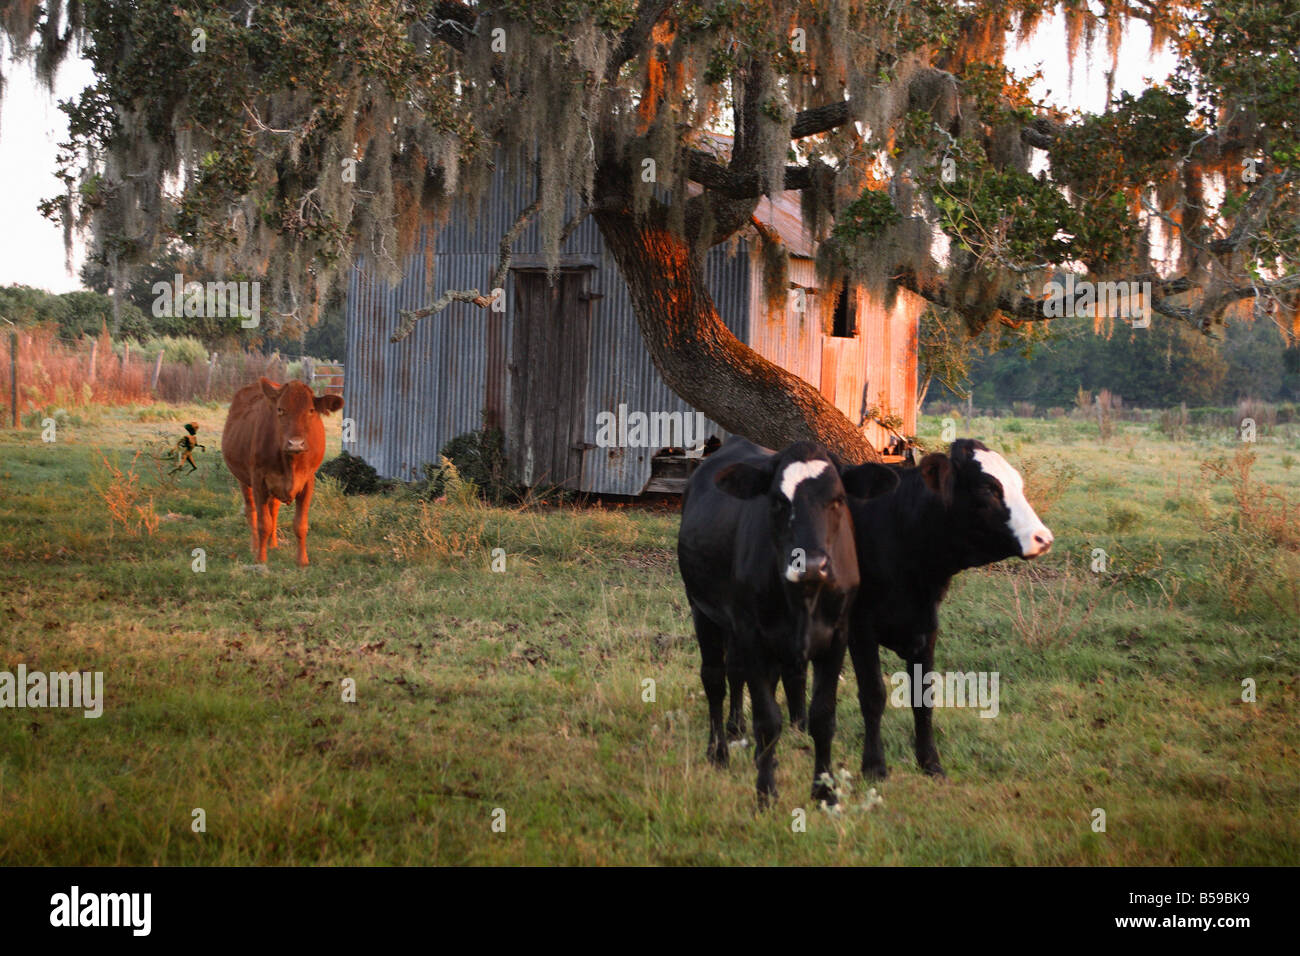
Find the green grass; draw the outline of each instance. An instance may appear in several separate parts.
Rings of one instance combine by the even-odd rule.
[[[910,757],[911,714],[888,708],[883,731],[892,773],[869,813],[858,780],[842,817],[810,807],[811,741],[787,730],[780,741],[777,807],[757,812],[748,751],[719,772],[704,761],[706,719],[695,644],[673,556],[677,515],[647,508],[494,509],[466,503],[423,504],[409,496],[347,498],[319,485],[305,571],[294,566],[291,535],[261,571],[251,566],[237,492],[218,455],[221,407],[80,410],[47,445],[36,431],[0,431],[0,670],[103,670],[105,715],[94,721],[68,710],[0,709],[0,864],[578,863],[627,864],[1300,864],[1300,565],[1239,515],[1229,486],[1201,474],[1200,461],[1232,456],[1231,436],[1205,430],[1174,444],[1151,426],[1120,422],[1107,446],[1074,420],[978,420],[967,430],[1036,470],[1031,486],[1067,469],[1064,490],[1044,513],[1058,544],[1043,562],[1012,562],[959,576],[944,607],[937,667],[1001,673],[1000,717],[988,721],[972,709],[937,712],[938,743],[950,780],[924,778]],[[113,525],[100,492],[110,480],[100,454],[126,469],[136,448],[192,419],[201,423],[200,474],[165,486],[139,458],[139,486],[161,519],[152,534]],[[1296,430],[1261,435],[1253,477],[1300,498]],[[856,773],[863,731],[850,667],[841,685],[837,761]],[[505,549],[507,572],[490,572],[492,548]],[[1258,702],[1241,702],[1242,679],[1256,680]],[[1094,548],[1107,552],[1107,574],[1091,573]],[[796,808],[808,809],[806,833],[791,830]],[[1107,832],[1093,833],[1091,812],[1106,810]],[[341,700],[343,679],[356,681],[356,703]],[[191,831],[194,809],[206,812],[206,833]],[[193,572],[194,548],[206,551],[206,572]],[[495,809],[505,810],[506,832],[492,831]],[[922,435],[937,441],[940,422],[927,419]],[[656,700],[642,701],[645,680],[655,681]],[[331,455],[337,452],[337,419],[330,420]]]

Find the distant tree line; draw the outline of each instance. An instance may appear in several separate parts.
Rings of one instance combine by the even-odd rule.
[[[172,285],[178,272],[187,281],[206,282],[215,277],[199,272],[177,255],[168,255],[142,269],[122,293],[115,312],[110,282],[103,266],[89,261],[80,274],[86,290],[57,294],[23,285],[0,287],[0,316],[20,327],[51,323],[58,329],[59,337],[70,344],[85,336],[98,337],[105,328],[115,341],[132,340],[142,343],[160,337],[194,339],[213,351],[241,351],[248,348],[290,356],[309,355],[315,358],[343,360],[345,351],[343,304],[338,298],[322,311],[321,321],[297,337],[287,334],[271,337],[262,329],[242,329],[238,317],[155,315],[155,284],[161,281]]]
[[[1063,321],[1047,334],[1020,336],[1008,347],[977,351],[967,358],[964,370],[974,405],[986,408],[1027,401],[1041,408],[1070,407],[1081,388],[1092,393],[1106,388],[1130,405],[1155,408],[1175,406],[1184,402],[1191,406],[1226,405],[1244,397],[1270,401],[1293,401],[1300,397],[1300,343],[1288,342],[1275,324],[1265,319],[1228,324],[1220,340],[1209,339],[1178,323],[1157,319],[1147,329],[1134,329],[1119,323],[1109,335],[1095,333],[1089,321],[1068,328]],[[965,400],[964,389],[936,381],[928,398],[939,401]]]

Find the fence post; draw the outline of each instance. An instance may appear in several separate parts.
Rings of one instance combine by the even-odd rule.
[[[314,386],[315,371],[313,361],[310,357],[304,356],[303,361],[303,371],[306,377],[306,381],[309,387]]]
[[[18,366],[17,362],[18,336],[17,331],[12,331],[10,335],[11,365],[11,426],[17,430],[18,424]]]
[[[208,370],[207,379],[205,389],[205,398],[210,397],[210,391],[213,374],[217,361],[217,352],[213,351],[211,354]]]
[[[152,375],[151,390],[157,391],[161,368],[164,356],[164,351],[160,349]]]

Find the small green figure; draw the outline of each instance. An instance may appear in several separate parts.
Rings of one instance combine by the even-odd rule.
[[[174,474],[179,471],[188,463],[192,472],[198,469],[192,458],[192,453],[195,448],[206,452],[205,446],[197,442],[195,437],[199,426],[195,423],[188,423],[184,426],[187,434],[181,437],[176,444],[178,463],[168,474]]]

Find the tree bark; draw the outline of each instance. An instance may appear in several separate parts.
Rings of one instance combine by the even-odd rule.
[[[818,441],[848,464],[880,460],[860,431],[811,384],[764,358],[736,338],[721,320],[705,282],[702,256],[695,256],[688,240],[651,216],[638,217],[628,209],[600,208],[593,216],[627,283],[643,339],[661,376],[672,391],[728,430],[776,450],[796,440]]]

